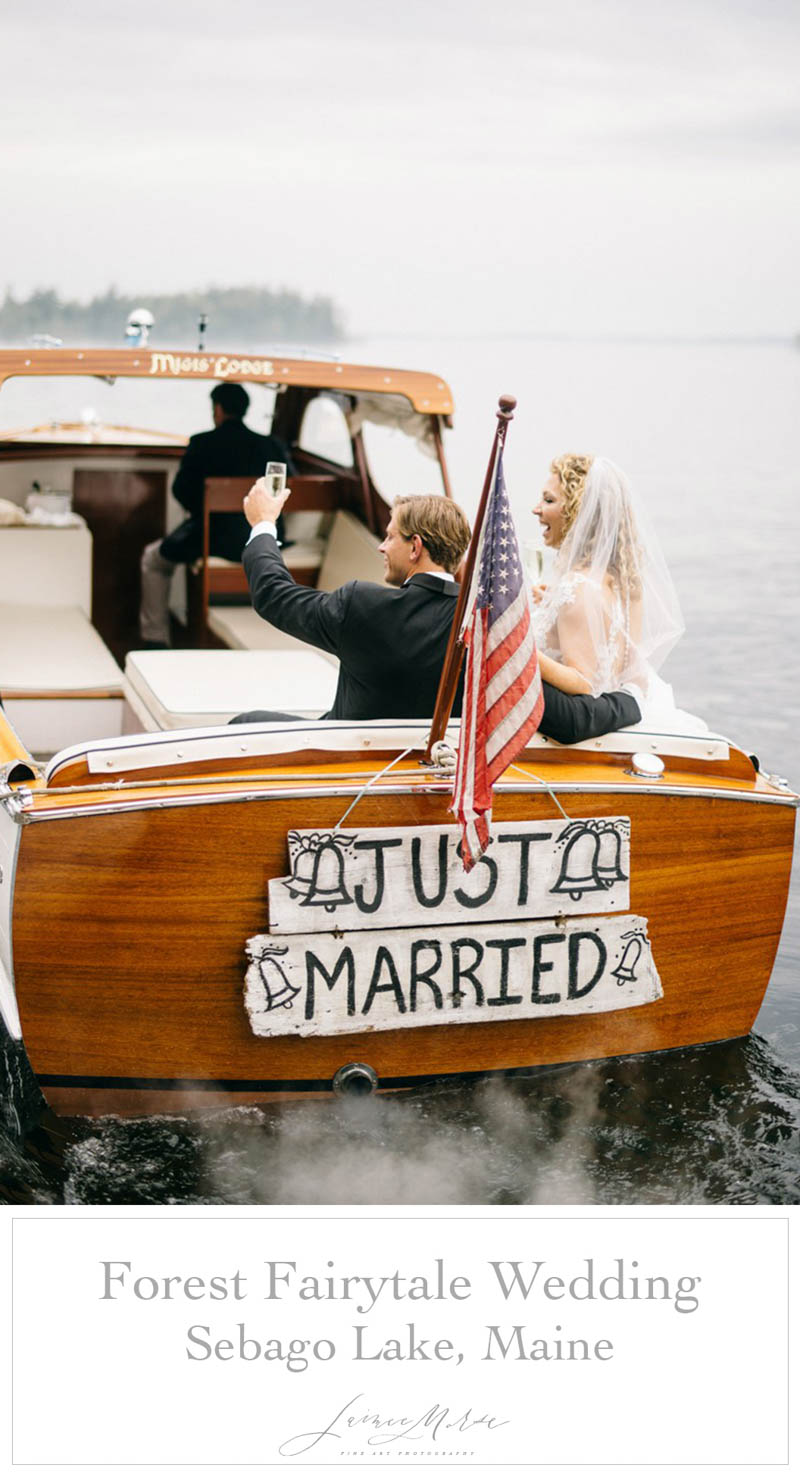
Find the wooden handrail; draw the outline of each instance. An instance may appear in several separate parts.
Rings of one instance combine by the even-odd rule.
[[[285,512],[334,512],[341,504],[338,480],[334,474],[306,475],[293,475],[288,478],[292,493]],[[209,513],[232,512],[242,513],[243,498],[256,480],[252,477],[223,477],[206,479],[204,486],[204,510]]]
[[[466,604],[471,593],[473,573],[487,507],[498,451],[504,444],[508,424],[513,417],[517,402],[513,396],[503,395],[498,400],[497,422],[480,501],[466,558],[462,568],[460,588],[444,661],[429,738],[422,764],[430,764],[433,746],[443,737],[451,714],[464,652],[464,645],[460,635]]]

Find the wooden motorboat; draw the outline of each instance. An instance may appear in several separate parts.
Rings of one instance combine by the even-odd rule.
[[[740,1036],[750,1031],[768,984],[786,907],[798,797],[725,738],[708,732],[656,734],[641,727],[565,748],[537,735],[495,787],[493,842],[483,862],[465,876],[450,809],[457,723],[428,763],[426,725],[389,719],[357,726],[320,720],[334,674],[327,659],[260,627],[246,605],[214,605],[215,581],[228,604],[242,586],[237,572],[204,564],[177,630],[187,647],[166,653],[131,650],[130,616],[139,550],[168,516],[167,484],[183,440],[94,428],[96,440],[48,424],[0,440],[0,496],[18,504],[45,462],[59,460],[85,525],[0,528],[0,568],[10,573],[0,612],[0,942],[0,1005],[8,1031],[23,1042],[43,1092],[56,1111],[71,1114],[178,1112],[345,1089],[393,1091],[423,1080],[649,1052]],[[147,350],[0,351],[0,380],[12,375],[235,379],[275,386],[275,428],[294,449],[301,518],[317,526],[297,530],[298,579],[335,584],[359,572],[379,579],[374,552],[389,509],[370,471],[359,414],[391,417],[430,443],[448,496],[443,435],[453,404],[439,377],[331,362],[169,353]],[[350,465],[303,447],[303,417],[320,395],[341,410],[349,439]],[[293,723],[227,727],[267,672],[302,718]],[[83,642],[87,681],[69,670],[68,655]],[[103,591],[87,587],[91,560],[105,571]],[[135,532],[120,546],[120,524]]]

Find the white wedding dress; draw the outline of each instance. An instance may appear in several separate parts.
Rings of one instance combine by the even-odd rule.
[[[642,729],[669,733],[702,733],[708,729],[702,720],[676,707],[671,687],[656,671],[684,629],[675,590],[656,540],[635,504],[625,476],[606,459],[595,458],[589,471],[577,515],[557,555],[553,575],[540,603],[532,608],[538,649],[553,659],[579,669],[589,680],[593,695],[625,688],[631,691],[642,709]]]

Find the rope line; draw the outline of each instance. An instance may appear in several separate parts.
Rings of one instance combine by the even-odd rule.
[[[531,777],[541,785],[547,792],[564,819],[568,822],[572,820],[563,807],[555,793],[548,783],[540,776],[532,771],[523,771],[519,765],[513,763],[506,769],[515,771],[529,779]]]
[[[405,750],[391,761],[379,772],[370,778],[360,790],[345,811],[336,826],[335,831],[340,829],[344,821],[369,789],[407,756],[418,747],[412,745]]]

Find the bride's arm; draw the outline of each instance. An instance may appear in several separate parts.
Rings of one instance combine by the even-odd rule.
[[[576,667],[559,662],[540,652],[539,657],[539,662],[542,678],[556,688],[569,694],[591,694],[592,686],[588,679]]]
[[[604,627],[601,598],[591,582],[580,580],[576,585],[570,601],[559,609],[557,620],[558,646],[563,660],[559,662],[540,653],[541,670],[543,679],[562,691],[571,694],[591,694],[593,689],[592,681],[599,668],[597,645]]]

